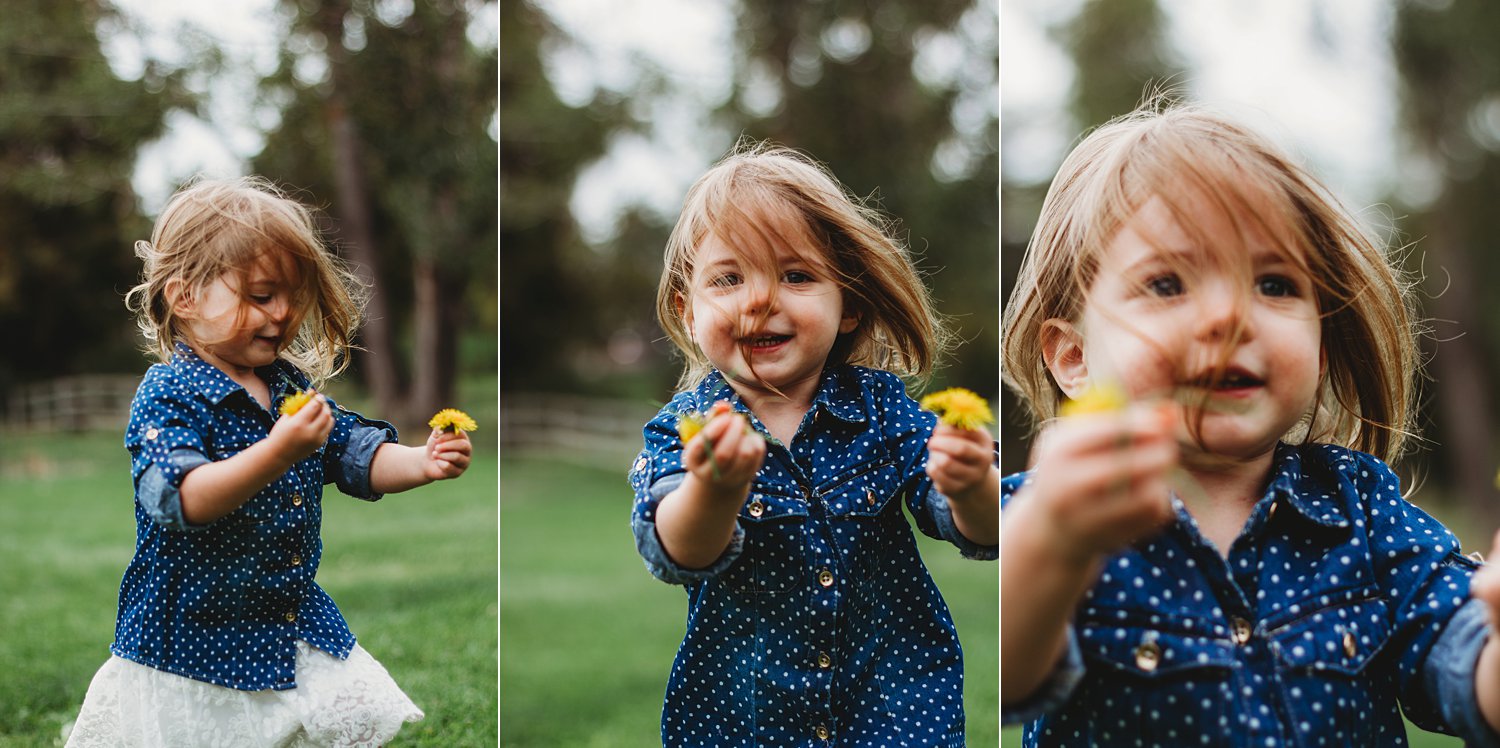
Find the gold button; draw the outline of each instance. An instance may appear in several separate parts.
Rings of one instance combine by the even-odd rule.
[[[819,725],[814,728],[814,732],[818,739],[827,741],[830,736],[830,732],[826,726],[822,725]]]
[[[284,617],[287,622],[295,622],[297,615],[295,611],[289,611],[285,613]]]
[[[817,663],[820,669],[827,669],[831,667],[832,663],[831,657],[825,652],[819,652],[817,659]]]
[[[298,554],[293,554],[291,558],[291,564],[294,566],[300,566],[302,562],[302,557]]]
[[[150,440],[154,440],[158,438],[159,434],[159,430],[155,428],[149,428],[145,433],[146,439]]]
[[[1252,628],[1249,622],[1242,618],[1236,617],[1232,619],[1232,637],[1236,644],[1243,645],[1249,641],[1252,633]]]
[[[294,493],[292,497],[292,504],[295,506],[301,506],[303,502],[303,498],[300,493]]]
[[[1267,521],[1273,519],[1276,513],[1278,505],[1275,501],[1270,506],[1268,510]]]
[[[876,499],[872,489],[866,489],[866,500],[867,504],[872,506],[876,504]]]
[[[639,471],[645,468],[648,464],[648,459],[645,457],[640,457],[635,464],[633,468],[634,471]]]
[[[1134,652],[1136,666],[1146,672],[1153,672],[1161,661],[1161,648],[1153,641],[1146,641],[1139,645]]]
[[[826,588],[832,586],[834,579],[833,574],[828,569],[823,569],[818,572],[817,578],[818,582],[821,586]]]
[[[748,508],[749,514],[753,517],[761,517],[764,513],[765,506],[760,500],[755,500],[750,503]]]
[[[1354,657],[1357,652],[1357,646],[1355,638],[1352,632],[1347,631],[1343,633],[1342,643],[1345,654],[1349,657]]]

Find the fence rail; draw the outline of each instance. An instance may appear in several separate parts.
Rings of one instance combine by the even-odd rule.
[[[92,374],[66,377],[18,386],[10,395],[5,418],[6,427],[17,430],[77,432],[100,429],[123,430],[128,420],[129,407],[141,376],[130,374]]]
[[[543,453],[555,458],[597,465],[618,465],[623,472],[642,447],[641,429],[660,409],[648,403],[545,393],[502,393],[500,398],[501,444],[503,450],[513,453]]]

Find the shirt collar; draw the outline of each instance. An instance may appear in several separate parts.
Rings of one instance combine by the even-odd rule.
[[[187,345],[179,341],[174,346],[174,354],[171,361],[172,368],[190,385],[215,404],[221,403],[236,392],[243,392],[244,388],[215,366],[203,359]],[[266,380],[272,392],[273,401],[283,388],[296,388],[302,385],[293,368],[279,359],[268,366],[256,368],[256,373]]]
[[[838,366],[825,369],[811,407],[813,411],[824,411],[844,421],[851,423],[864,423],[869,419],[864,405],[865,399],[860,392],[857,371],[851,366]],[[720,371],[714,370],[695,388],[695,398],[700,409],[706,411],[717,400],[728,400],[737,412],[749,413],[748,409]]]
[[[1332,465],[1328,465],[1326,472],[1314,468],[1318,474],[1308,475],[1303,470],[1303,447],[1279,443],[1273,458],[1272,477],[1263,500],[1267,503],[1279,501],[1313,522],[1329,527],[1344,528],[1350,525],[1349,513],[1345,503],[1346,488],[1341,473]]]

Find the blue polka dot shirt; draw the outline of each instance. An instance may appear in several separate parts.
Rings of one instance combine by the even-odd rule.
[[[683,479],[682,446],[675,428],[679,412],[706,411],[717,400],[728,400],[764,435],[769,434],[717,373],[672,400],[644,429],[645,447],[629,476],[636,495],[632,518],[637,545],[650,572],[664,581],[685,586],[688,599],[687,630],[670,672],[662,716],[662,741],[666,746],[959,746],[963,745],[962,666],[959,642],[949,611],[921,560],[902,504],[925,534],[952,542],[967,557],[995,559],[997,548],[976,546],[957,531],[945,498],[933,490],[923,467],[936,416],[917,407],[894,374],[847,365],[826,371],[814,402],[789,445],[769,440],[766,459],[741,510],[730,546],[708,569],[683,569],[662,550],[654,525],[657,506]]]
[[[136,550],[121,583],[113,654],[185,677],[242,690],[295,688],[295,640],[300,640],[343,659],[356,641],[332,600],[314,580],[321,558],[321,486],[332,481],[344,492],[370,501],[381,497],[369,488],[369,467],[378,446],[398,438],[391,424],[364,418],[332,403],[336,423],[325,445],[228,515],[204,526],[189,525],[183,518],[179,490],[184,474],[208,462],[228,458],[267,437],[281,399],[310,385],[306,375],[282,361],[256,371],[271,387],[273,410],[267,410],[225,374],[180,344],[171,363],[151,366],[136,392],[125,436],[135,485]]]
[[[1185,506],[1176,499],[1177,520],[1160,534],[1110,558],[1073,615],[1068,652],[1045,684],[1022,702],[1003,704],[1004,722],[1026,721],[1024,743],[1029,746],[1406,746],[1402,713],[1425,729],[1461,735],[1472,745],[1500,744],[1479,713],[1473,687],[1475,662],[1488,634],[1483,604],[1469,596],[1469,580],[1478,564],[1461,553],[1457,539],[1436,520],[1402,498],[1397,477],[1381,460],[1335,445],[1278,446],[1269,485],[1225,558],[1201,535]],[[1002,480],[1002,503],[1007,502],[1029,477],[1023,473]]]

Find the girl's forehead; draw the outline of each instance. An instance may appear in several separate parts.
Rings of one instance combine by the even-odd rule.
[[[1144,256],[1165,256],[1232,264],[1271,254],[1281,255],[1290,260],[1302,261],[1304,253],[1295,227],[1271,195],[1243,191],[1213,192],[1201,189],[1181,189],[1152,194],[1133,212],[1124,217],[1101,249],[1108,261],[1126,259],[1116,256],[1121,245],[1130,245],[1137,260]]]
[[[783,263],[796,260],[821,264],[823,252],[804,219],[788,207],[766,207],[756,206],[711,228],[697,244],[694,261],[699,266],[717,261],[733,260],[743,264]]]

